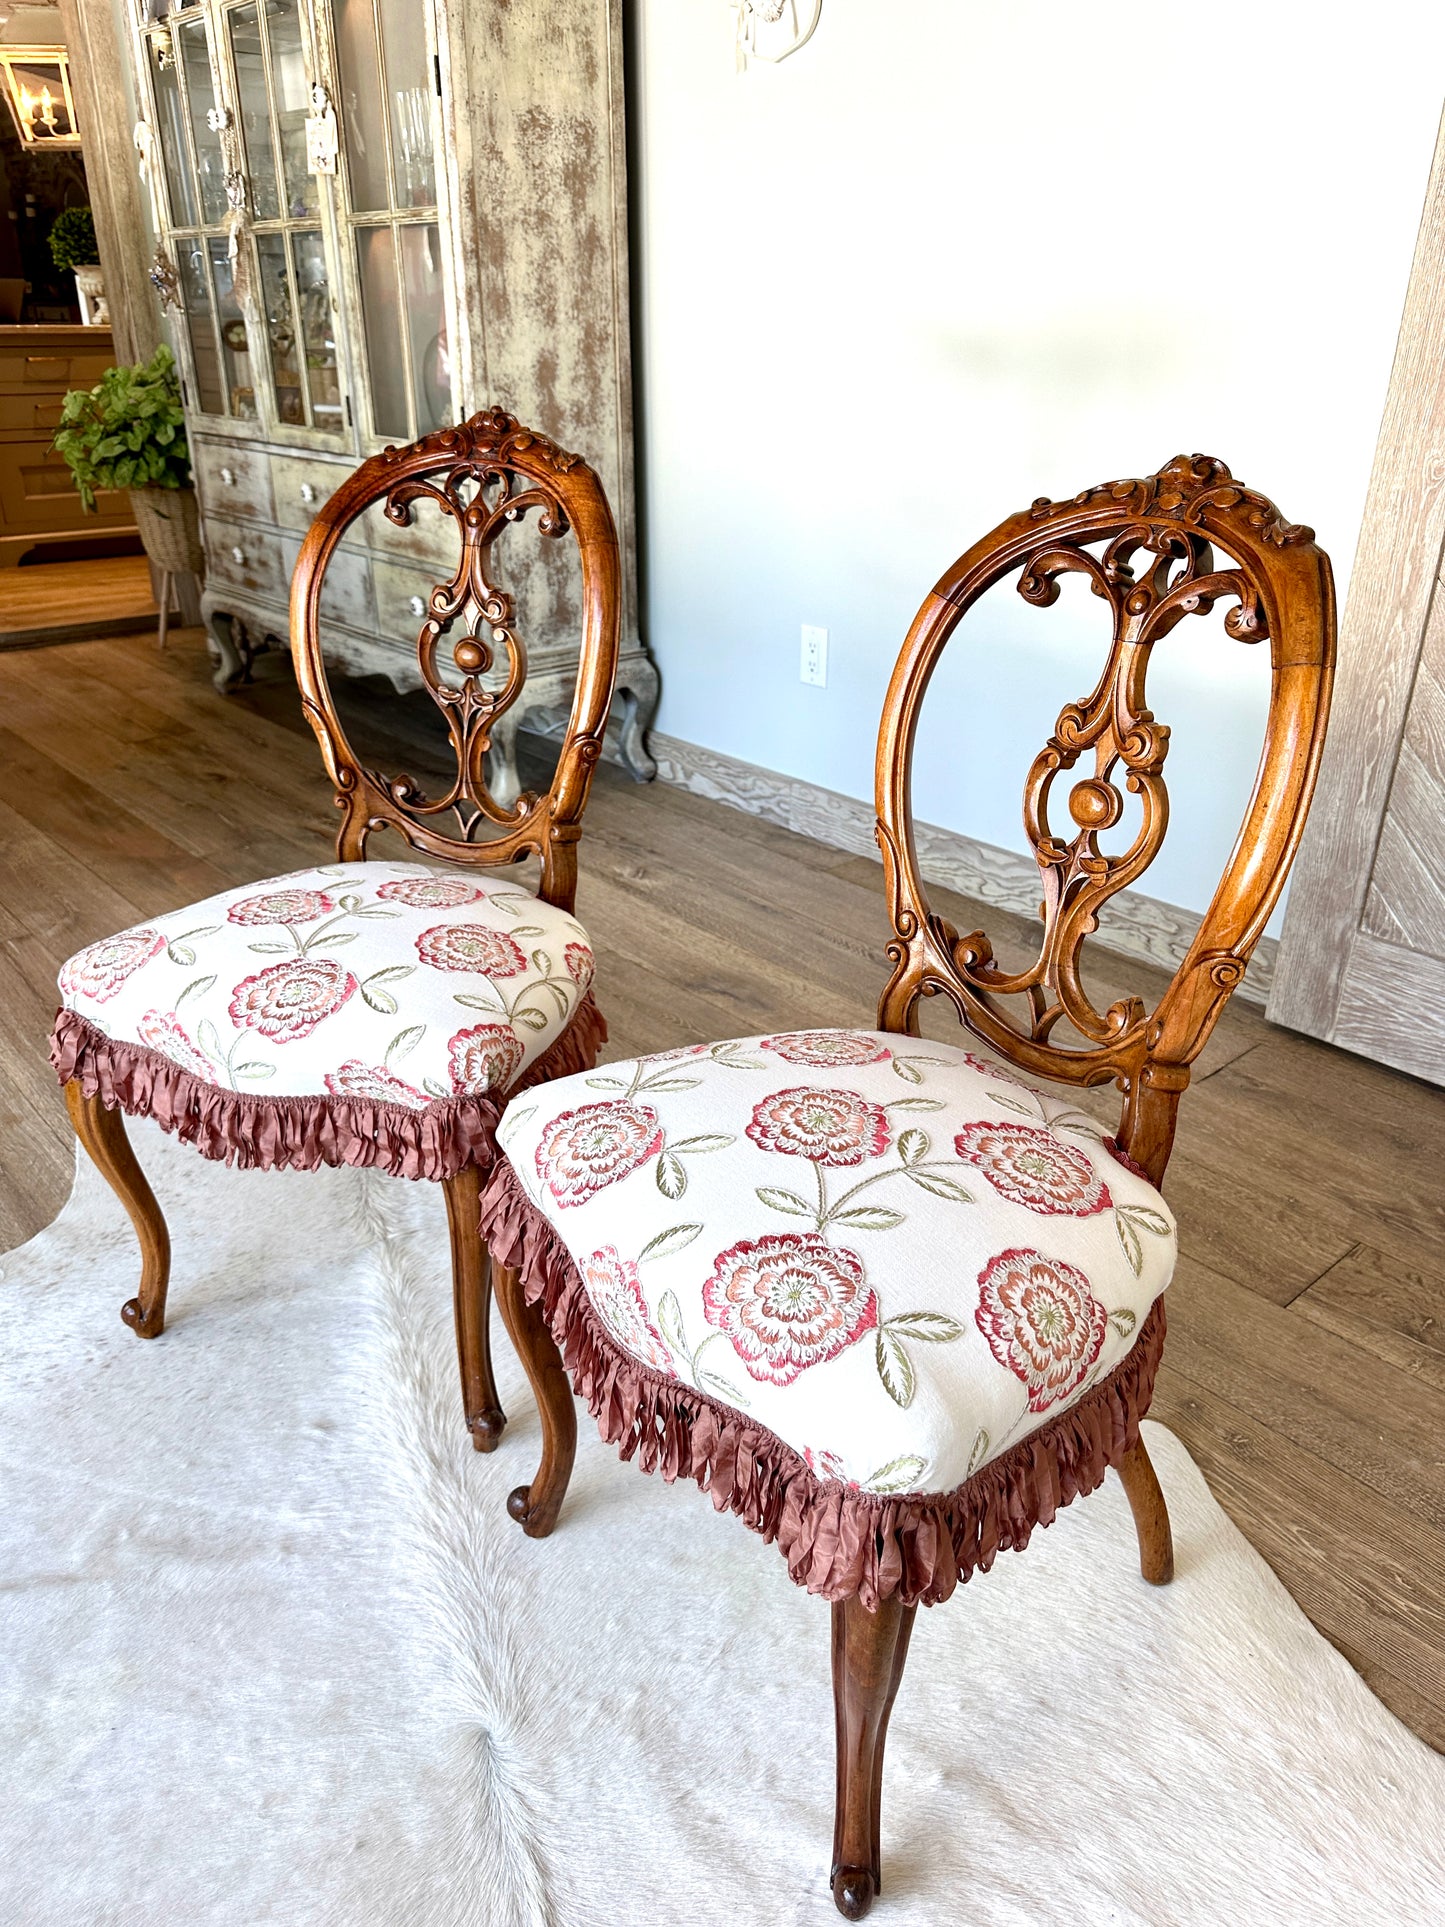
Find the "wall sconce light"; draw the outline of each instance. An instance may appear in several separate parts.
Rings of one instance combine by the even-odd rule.
[[[53,147],[79,148],[81,144],[70,87],[68,54],[64,48],[0,47],[0,67],[3,71],[7,103],[22,145],[28,148]]]

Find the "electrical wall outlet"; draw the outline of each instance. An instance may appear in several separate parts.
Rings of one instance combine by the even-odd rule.
[[[827,681],[828,632],[826,628],[803,624],[801,634],[800,679],[804,684],[824,687]]]

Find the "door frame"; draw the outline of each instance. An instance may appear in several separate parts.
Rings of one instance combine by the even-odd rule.
[[[1424,1008],[1409,1009],[1402,983],[1380,984],[1383,1002],[1364,1036],[1354,1025],[1341,1030],[1340,1008],[1353,953],[1362,941],[1372,954],[1383,947],[1361,930],[1369,885],[1429,622],[1445,622],[1445,592],[1439,581],[1445,538],[1445,120],[1442,115],[1342,623],[1333,713],[1313,809],[1294,870],[1268,1014],[1272,1021],[1389,1060],[1375,1042],[1393,1011],[1400,1022],[1425,1019]]]

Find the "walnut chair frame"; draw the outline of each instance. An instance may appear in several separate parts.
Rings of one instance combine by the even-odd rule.
[[[1115,1148],[1159,1186],[1168,1163],[1180,1100],[1192,1069],[1276,905],[1305,823],[1325,735],[1336,645],[1331,565],[1309,529],[1286,522],[1269,500],[1235,482],[1222,461],[1178,456],[1154,476],[1102,485],[1061,504],[1041,498],[983,538],[947,571],[920,609],[901,650],[885,701],[876,759],[877,828],[890,907],[892,974],[879,1002],[879,1029],[917,1037],[921,999],[945,996],[966,1029],[1026,1075],[1084,1087],[1113,1082],[1122,1096]],[[985,592],[1015,572],[1022,597],[1041,608],[1057,601],[1063,576],[1081,574],[1113,614],[1113,636],[1101,678],[1087,699],[1067,705],[1027,777],[1023,819],[1042,874],[1042,932],[1037,959],[1024,971],[1001,970],[983,931],[961,934],[930,906],[913,838],[912,768],[919,717],[936,666],[963,618]],[[1219,604],[1229,638],[1270,647],[1271,693],[1262,753],[1241,830],[1195,939],[1154,1010],[1130,997],[1097,1011],[1080,981],[1080,952],[1110,897],[1140,877],[1161,845],[1169,815],[1163,772],[1170,732],[1147,707],[1146,680],[1153,650],[1181,621]],[[880,1890],[880,1794],[885,1738],[917,1608],[893,1594],[868,1607],[854,1595],[831,1605],[838,1773],[832,1887],[840,1912],[861,1919]],[[544,1454],[537,1477],[511,1505],[530,1534],[550,1531],[566,1488],[576,1417],[554,1337],[512,1269],[498,1266],[497,1294],[520,1343],[544,1416]],[[1108,1450],[1133,1510],[1144,1579],[1162,1585],[1173,1576],[1169,1513],[1135,1421],[1135,1441]],[[1105,854],[1098,840],[1123,814],[1118,780],[1141,801],[1141,824],[1127,851]],[[1055,831],[1049,813],[1053,786],[1085,757],[1092,763],[1068,791],[1069,832]],[[1001,1548],[1027,1543],[1028,1528],[1002,1537]]]
[[[315,732],[342,817],[335,850],[339,862],[363,860],[371,833],[391,829],[418,851],[471,869],[539,860],[538,897],[571,914],[575,904],[582,819],[612,702],[620,642],[621,572],[616,528],[600,479],[584,461],[495,407],[404,447],[390,446],[361,465],[336,491],[313,522],[298,559],[291,594],[292,651],[304,710]],[[332,696],[323,651],[326,568],[358,518],[375,506],[397,527],[407,527],[423,500],[452,521],[461,552],[452,577],[431,587],[415,648],[421,681],[445,720],[456,775],[441,795],[429,796],[405,773],[391,777],[365,767],[351,746]],[[527,653],[512,594],[501,585],[493,554],[499,537],[531,513],[543,538],[576,537],[581,562],[581,649],[574,696],[550,787],[504,804],[487,786],[486,755],[527,681]],[[107,1102],[93,1075],[75,1075],[63,1087],[76,1135],[123,1203],[141,1241],[140,1292],[122,1308],[122,1318],[140,1337],[155,1338],[163,1331],[171,1253],[164,1216],[127,1140],[121,1105]],[[459,1360],[467,1425],[478,1450],[494,1450],[506,1423],[493,1380],[489,1343],[490,1265],[478,1232],[478,1203],[484,1172],[474,1162],[442,1180],[449,1226]],[[590,1023],[573,1022],[513,1088],[571,1069],[590,1068],[605,1028],[589,1002]],[[449,644],[455,678],[441,669],[438,651],[458,623],[465,633]]]

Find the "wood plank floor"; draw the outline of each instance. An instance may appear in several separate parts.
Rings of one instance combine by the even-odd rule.
[[[1182,1262],[1170,1296],[1170,1338],[1154,1410],[1185,1439],[1218,1497],[1314,1621],[1415,1731],[1445,1751],[1445,1184],[1440,1173],[1445,1094],[1280,1030],[1236,1000],[1211,1043],[1185,1104],[1168,1189],[1181,1223]],[[145,636],[0,655],[0,1248],[22,1241],[55,1215],[71,1184],[72,1140],[45,1056],[56,966],[81,943],[225,886],[325,859],[336,814],[294,691],[282,683],[219,699],[212,690],[199,631],[181,631],[163,658]],[[802,1023],[868,1023],[883,974],[885,923],[878,866],[676,790],[639,786],[604,766],[589,809],[579,909],[599,948],[599,992],[614,1027],[609,1056]],[[425,699],[402,702],[373,685],[343,686],[352,737],[365,756],[403,741],[406,766],[424,780],[429,757],[417,734]],[[965,929],[988,925],[1005,960],[1023,953],[1024,925],[940,893],[939,906]],[[1161,988],[1157,974],[1100,951],[1090,977],[1097,994]],[[927,1028],[947,1037],[947,1016],[931,1009]]]

